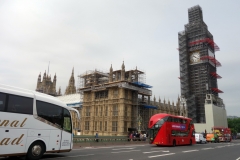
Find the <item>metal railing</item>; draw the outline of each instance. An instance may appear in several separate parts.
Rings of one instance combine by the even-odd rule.
[[[83,143],[81,144],[88,143],[116,143],[126,142],[130,143],[133,142],[137,143],[141,143],[145,142],[148,143],[148,138],[143,138],[139,139],[141,138],[137,138],[129,139],[128,137],[124,136],[116,136],[102,137],[96,138],[92,137],[88,137],[74,136],[73,141],[75,143]]]

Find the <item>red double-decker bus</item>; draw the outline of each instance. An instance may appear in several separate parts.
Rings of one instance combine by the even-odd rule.
[[[156,114],[151,117],[149,122],[148,129],[150,144],[155,144],[159,146],[162,145],[174,146],[179,145],[184,145],[188,144],[191,145],[196,143],[195,140],[195,132],[194,125],[192,121],[192,119],[186,117],[170,115],[171,114],[159,113],[161,114]]]

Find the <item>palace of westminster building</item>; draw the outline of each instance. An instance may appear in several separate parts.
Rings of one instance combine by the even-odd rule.
[[[217,72],[217,67],[221,66],[220,62],[216,60],[215,52],[220,50],[213,39],[213,35],[208,31],[208,27],[203,20],[202,8],[198,5],[188,9],[188,15],[189,23],[184,26],[184,31],[178,32],[180,75],[181,94],[176,103],[163,100],[156,100],[155,96],[151,98],[152,94],[151,90],[152,86],[145,84],[145,73],[137,68],[125,71],[124,61],[122,64],[121,69],[113,70],[112,64],[108,72],[102,72],[98,70],[87,71],[78,76],[78,89],[75,85],[74,70],[72,72],[65,94],[61,97],[61,90],[56,91],[56,73],[52,81],[50,76],[45,72],[41,81],[41,73],[38,77],[36,91],[48,94],[57,97],[68,105],[72,102],[72,104],[82,104],[78,106],[71,105],[80,111],[81,120],[77,120],[76,115],[73,114],[73,124],[74,134],[89,135],[94,135],[97,131],[100,136],[118,136],[127,135],[129,131],[146,131],[150,117],[157,113],[167,113],[191,118],[195,124],[196,131],[201,131],[206,130],[211,131],[212,126],[223,126],[227,127],[226,109],[222,99],[219,97],[219,93],[224,93],[218,87],[217,79],[222,78]],[[71,100],[65,101],[66,96]]]
[[[132,70],[125,71],[124,61],[120,70],[113,70],[112,64],[108,73],[101,72],[97,70],[88,71],[78,76],[80,87],[76,89],[74,74],[74,70],[73,70],[67,87],[64,96],[69,96],[78,94],[79,102],[81,97],[82,105],[77,107],[81,116],[80,122],[73,113],[73,126],[75,136],[80,132],[83,135],[95,135],[96,131],[101,136],[120,136],[127,135],[129,131],[146,131],[150,117],[157,113],[166,113],[183,116],[187,117],[188,113],[186,108],[184,99],[178,97],[176,104],[164,101],[166,100],[164,98],[163,103],[160,98],[156,101],[155,95],[151,101],[152,92],[150,89],[152,86],[145,84],[144,79],[145,73],[137,68]],[[36,91],[48,94],[57,97],[61,97],[61,88],[57,93],[56,88],[56,74],[51,82],[51,76],[45,73],[41,82],[41,74],[39,74]]]

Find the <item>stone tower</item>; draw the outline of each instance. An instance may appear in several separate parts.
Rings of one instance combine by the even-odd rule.
[[[208,27],[204,21],[203,18],[202,8],[198,5],[188,9],[188,15],[189,23],[184,26],[185,30],[178,33],[179,51],[180,77],[181,92],[181,96],[187,99],[185,107],[187,107],[188,117],[193,119],[194,123],[205,123],[205,102],[206,94],[211,93],[218,97],[218,93],[223,93],[218,87],[217,79],[222,77],[217,74],[217,67],[221,66],[220,62],[217,62],[215,52],[219,50],[219,47],[215,44],[213,36],[208,29]]]
[[[65,95],[74,94],[76,93],[75,81],[74,74],[74,69],[73,67],[72,72],[71,77],[70,77],[68,86],[67,87],[65,91]]]
[[[41,72],[38,77],[36,91],[39,92],[47,94],[54,96],[58,96],[57,92],[56,91],[56,80],[57,82],[56,72],[53,80],[52,82],[51,77],[51,75],[46,74],[46,70],[43,75],[43,78],[41,82]]]

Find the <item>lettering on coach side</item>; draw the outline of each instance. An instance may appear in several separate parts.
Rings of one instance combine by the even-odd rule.
[[[26,117],[22,122],[20,122],[17,120],[9,121],[11,120],[0,120],[0,127],[4,126],[2,127],[9,127],[7,126],[12,127],[24,127],[25,125],[25,123],[27,119]]]
[[[10,145],[8,144],[15,145],[19,145],[22,141],[23,136],[24,138],[24,134],[20,135],[22,136],[13,139],[9,138],[4,138],[1,140],[0,141],[0,146],[3,145]]]

